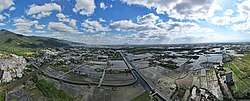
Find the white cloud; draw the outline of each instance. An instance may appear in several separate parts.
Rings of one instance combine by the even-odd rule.
[[[200,28],[198,24],[191,22],[180,22],[174,21],[170,19],[169,21],[165,22],[161,22],[156,24],[161,30],[161,31],[165,33],[168,32],[194,32],[199,30]]]
[[[2,20],[6,19],[6,17],[0,14],[0,21],[4,21]]]
[[[210,21],[212,24],[219,25],[230,25],[233,30],[235,31],[239,31],[248,32],[250,29],[250,17],[249,19],[250,12],[250,8],[249,3],[250,5],[250,0],[245,0],[241,2],[236,4],[237,7],[236,12],[232,9],[228,9],[224,12],[224,16],[217,16],[210,19]],[[238,13],[237,15],[233,15],[234,13]]]
[[[57,11],[61,12],[61,6],[55,3],[44,3],[46,4],[39,6],[41,5],[35,5],[37,4],[30,5],[28,10],[27,11],[27,15],[32,15],[33,18],[39,19],[41,18],[50,16],[52,13],[52,11]]]
[[[0,26],[5,26],[7,24],[3,23],[0,23]]]
[[[232,23],[234,23],[241,22],[241,23],[246,21],[250,14],[250,7],[249,3],[250,5],[250,0],[245,0],[241,2],[236,4],[237,8],[235,13],[239,13],[235,16],[232,16],[231,19]]]
[[[195,23],[187,22],[176,22],[172,20],[170,20],[166,22],[161,21],[155,24],[155,20],[149,20],[147,19],[146,21],[152,22],[153,21],[154,23],[135,23],[131,21],[133,20],[122,20],[114,22],[110,24],[110,28],[114,30],[121,31],[131,31],[141,33],[158,34],[165,34],[165,35],[170,33],[177,32],[186,32],[195,31],[199,30],[200,26]],[[144,22],[145,20],[145,19],[143,20]]]
[[[101,22],[105,22],[107,21],[102,18],[99,18],[99,21]]]
[[[132,20],[120,20],[122,21],[117,21],[110,24],[110,28],[114,30],[121,31],[134,31],[140,26],[137,24],[132,22]]]
[[[239,3],[236,3],[236,9],[228,9],[224,12],[224,16],[217,16],[210,19],[213,23],[214,24],[220,25],[231,24],[240,23],[238,22],[242,23],[246,22],[246,21],[250,14],[250,0],[245,0]]]
[[[89,19],[85,20],[81,25],[85,28],[82,29],[85,30],[87,32],[95,32],[103,31],[107,31],[111,30],[107,27],[102,26],[98,21],[91,21]]]
[[[157,30],[158,28],[157,26],[152,23],[138,24],[131,21],[133,20],[119,20],[121,21],[117,21],[110,24],[110,28],[114,30],[121,31],[132,31],[136,32],[140,31],[153,30]]]
[[[14,5],[14,4],[13,0],[1,0],[0,3],[0,12],[1,12],[6,9],[7,9],[13,5]]]
[[[74,19],[69,19],[68,24],[69,22],[69,25],[76,28],[76,22],[78,22]]]
[[[28,6],[31,7],[27,10],[27,14],[29,15],[36,14],[43,12],[47,12],[54,11],[54,10],[61,11],[61,6],[55,3],[45,3],[45,4],[40,6],[35,4]]]
[[[78,11],[81,15],[85,15],[89,16],[93,14],[96,7],[94,0],[76,0],[76,3],[74,9],[73,7],[73,12],[78,13]]]
[[[112,42],[121,44],[126,43],[147,44],[172,43],[185,43],[189,42],[191,43],[196,41],[200,41],[203,39],[200,37],[195,37],[188,34],[195,33],[214,33],[213,29],[207,28],[202,28],[196,23],[190,22],[176,21],[170,20],[165,22],[161,20],[156,16],[152,14],[148,14],[140,17],[137,17],[138,23],[133,22],[132,20],[122,20],[114,22],[110,24],[110,28],[113,30],[129,32],[133,34],[125,35],[126,36],[120,35],[115,35],[111,38]],[[139,23],[140,22],[145,22],[143,23]],[[105,38],[102,40],[105,41]],[[106,40],[108,40],[107,37]]]
[[[240,13],[236,16],[231,18],[232,20],[232,22],[239,22],[234,24],[230,27],[234,30],[237,31],[241,31],[247,33],[249,33],[250,31],[250,17],[249,19],[250,13],[250,0],[245,0],[241,2],[236,4],[237,8],[237,13]]]
[[[35,28],[40,30],[45,28],[47,26],[45,25],[41,25],[35,24]]]
[[[244,31],[250,29],[250,24],[244,23],[239,23],[241,24],[236,24],[232,26],[232,29],[236,31]]]
[[[157,19],[158,21],[160,17],[153,14],[154,13],[150,13],[148,14],[141,17],[139,17],[141,16],[137,17],[137,22],[140,23],[156,23]]]
[[[228,16],[224,16],[220,17],[222,16],[216,16],[218,17],[214,17],[210,19],[210,21],[212,24],[219,25],[226,25],[230,24],[231,20],[232,19]]]
[[[100,9],[101,7],[104,11],[107,7],[104,2],[101,2],[100,5]]]
[[[66,16],[62,13],[58,13],[56,16],[61,19],[66,18]]]
[[[14,24],[12,25],[14,25],[16,29],[13,30],[14,32],[26,35],[30,34],[32,31],[30,28],[32,25],[33,27],[33,25],[38,23],[38,21],[30,21],[24,18],[17,18],[13,20],[14,22]]]
[[[202,19],[206,19],[210,17],[214,16],[215,11],[220,10],[221,10],[221,8],[217,2],[215,1],[217,0],[152,0],[121,0],[124,2],[130,5],[132,4],[141,5],[151,9],[154,8],[155,8],[157,13],[160,14],[166,13],[167,14],[171,17],[178,19],[190,19],[195,20]]]
[[[14,6],[13,6],[8,10],[13,11],[16,9]]]
[[[61,22],[50,22],[48,26],[48,29],[53,32],[67,33],[70,34],[82,34],[84,33],[80,32],[72,27],[71,26],[67,26],[67,25]]]
[[[227,9],[224,13],[224,15],[229,16],[231,16],[234,12],[235,11],[231,9]]]
[[[5,13],[3,14],[7,17],[10,17],[10,14]]]
[[[42,12],[36,15],[32,15],[33,18],[37,19],[41,19],[41,18],[50,16],[52,13],[53,12]]]
[[[76,28],[76,22],[78,22],[74,19],[72,19],[62,13],[58,13],[56,16],[58,17],[59,21],[67,22],[69,25],[75,28]]]
[[[244,31],[249,33],[250,31],[250,18],[248,17],[246,21],[243,23],[236,24],[232,25],[232,29],[236,31]]]
[[[236,11],[241,15],[239,16],[246,17],[250,15],[250,7],[249,3],[250,5],[250,0],[244,0],[244,1],[238,4],[237,5],[238,10]]]
[[[46,33],[46,31],[42,31],[38,30],[34,32],[38,33]]]

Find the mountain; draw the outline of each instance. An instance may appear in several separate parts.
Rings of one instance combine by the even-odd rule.
[[[79,44],[77,43],[71,42],[57,39],[53,38],[44,37],[32,36],[26,36],[18,34],[16,34],[12,32],[5,30],[2,29],[0,32],[0,50],[9,52],[14,53],[19,55],[28,54],[26,53],[32,54],[37,51],[41,49],[57,47],[65,47],[70,46],[74,44]]]

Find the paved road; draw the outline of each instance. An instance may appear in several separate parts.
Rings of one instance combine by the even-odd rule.
[[[107,65],[104,69],[101,79],[100,79],[98,87],[101,87],[101,85],[103,81],[107,68],[107,66],[108,68],[110,64],[108,63],[110,63],[108,58],[107,61]]]
[[[155,92],[155,91],[144,78],[140,73],[130,61],[121,53],[121,57],[122,56],[124,61],[128,67],[131,71],[131,72],[136,79],[137,77],[137,81],[138,79],[141,85],[142,85],[146,92],[147,92],[152,95],[156,100],[157,98],[157,101],[166,101],[165,98],[162,97],[159,93]]]

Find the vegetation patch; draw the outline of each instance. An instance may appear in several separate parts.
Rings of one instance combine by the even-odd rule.
[[[64,90],[59,89],[55,86],[54,85],[54,84],[44,79],[38,80],[36,79],[38,78],[33,78],[33,80],[36,84],[36,87],[42,92],[44,96],[51,100],[55,100],[58,101],[62,100],[71,101],[75,99],[68,94],[63,91]]]
[[[176,69],[179,67],[174,64],[160,64],[158,65],[167,69],[172,69],[170,70]]]
[[[0,92],[0,101],[5,101],[5,93],[1,91]]]
[[[57,71],[67,72],[71,70],[69,67],[62,65],[51,65],[48,67],[50,67]]]
[[[1,52],[0,50],[0,59],[11,59],[12,58],[11,55],[5,52]]]
[[[233,74],[234,85],[229,85],[229,87],[234,97],[240,99],[245,98],[249,98],[250,94],[250,80],[249,76],[250,70],[249,71],[250,61],[250,55],[248,54],[245,55],[240,57],[236,57],[234,56],[232,61],[228,63],[225,63],[224,66],[227,72],[232,72]]]
[[[130,73],[132,71],[127,71],[121,70],[123,71],[118,70],[116,71],[106,71],[106,74],[119,74]]]
[[[147,92],[145,92],[143,93],[137,97],[132,100],[133,101],[149,101],[150,99],[150,98]]]
[[[43,53],[42,50],[43,49],[54,47],[57,47],[70,46],[64,42],[60,40],[49,38],[44,37],[26,36],[21,35],[17,34],[14,33],[6,30],[2,30],[0,31],[4,33],[2,34],[0,34],[0,51],[4,51],[10,53],[16,54],[22,56],[31,56],[38,55]]]

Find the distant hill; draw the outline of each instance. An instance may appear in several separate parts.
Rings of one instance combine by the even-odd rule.
[[[44,37],[30,36],[26,36],[18,34],[16,34],[12,32],[5,30],[1,30],[0,33],[0,49],[1,51],[5,51],[18,54],[20,55],[27,54],[33,54],[33,53],[38,51],[41,49],[47,48],[60,47],[65,47],[70,46],[76,44],[80,44],[78,43],[77,43],[61,40],[53,38]]]

